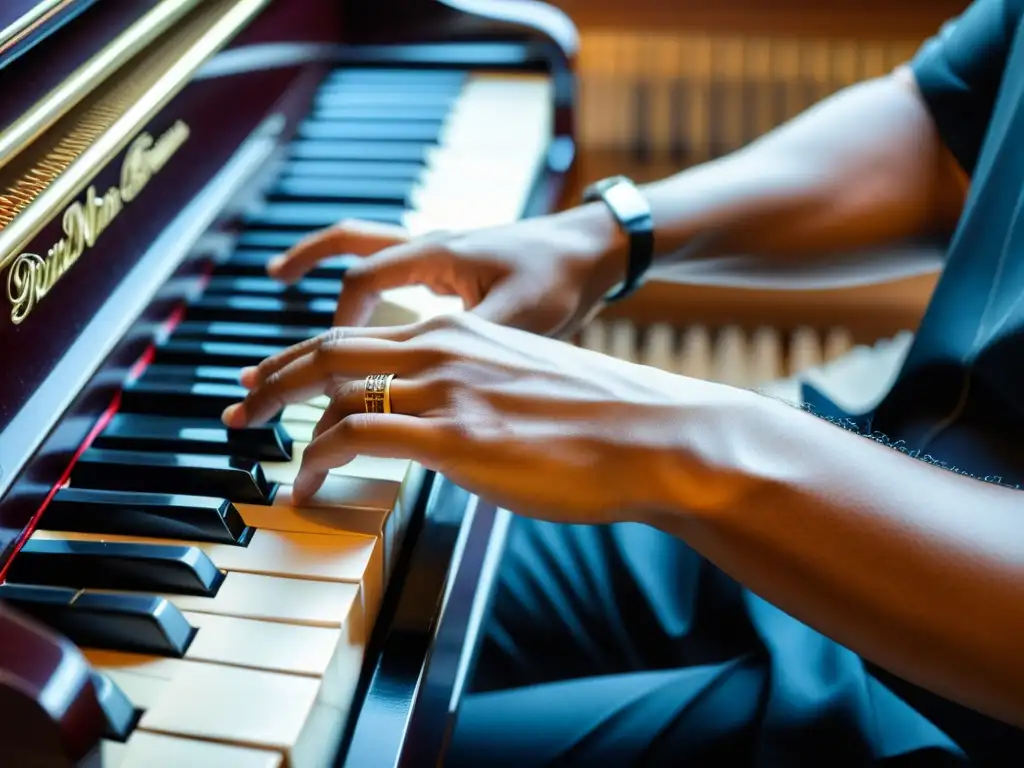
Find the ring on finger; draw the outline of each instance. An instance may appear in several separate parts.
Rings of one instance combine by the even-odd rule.
[[[395,374],[371,374],[364,379],[364,408],[366,413],[392,413],[391,396],[391,384]]]

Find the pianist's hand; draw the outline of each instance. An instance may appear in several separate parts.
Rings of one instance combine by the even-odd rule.
[[[285,404],[302,402],[322,393],[332,397],[304,454],[294,490],[297,500],[307,500],[322,484],[328,470],[346,464],[357,455],[410,459],[443,473],[461,486],[513,511],[554,520],[596,523],[641,518],[665,491],[667,477],[689,476],[699,468],[687,443],[687,425],[715,418],[734,402],[754,394],[629,363],[551,339],[496,325],[467,313],[400,327],[334,330],[297,345],[243,372],[242,381],[251,390],[243,403],[225,410],[225,424],[237,428],[266,422]],[[391,414],[364,413],[364,377],[381,372],[394,372]]]
[[[563,335],[576,329],[612,286],[622,279],[624,263],[618,229],[605,211],[588,208],[526,220],[511,225],[459,233],[439,233],[410,239],[401,228],[363,222],[345,222],[309,236],[269,265],[270,276],[288,283],[299,279],[327,257],[346,253],[363,257],[347,274],[334,325],[343,327],[362,326],[368,321],[381,291],[408,285],[424,285],[439,295],[459,296],[469,310],[491,321],[547,335]]]

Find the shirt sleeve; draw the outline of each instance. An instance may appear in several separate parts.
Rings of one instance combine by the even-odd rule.
[[[940,136],[966,172],[972,174],[989,124],[1024,4],[1021,0],[975,0],[960,16],[946,23],[937,34],[922,45],[910,65],[925,101],[937,126]]]

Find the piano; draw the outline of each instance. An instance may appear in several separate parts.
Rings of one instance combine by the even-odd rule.
[[[558,208],[574,168],[575,30],[566,15],[526,0],[44,0],[7,0],[0,9],[0,468],[0,764],[20,768],[63,766],[215,768],[440,765],[488,605],[508,514],[411,462],[362,457],[335,472],[306,509],[291,504],[291,483],[325,398],[285,408],[265,428],[226,430],[218,419],[222,408],[242,395],[237,369],[329,327],[350,255],[334,255],[292,287],[268,279],[266,262],[310,232],[352,217],[403,226],[415,233],[507,223]],[[404,322],[460,309],[458,303],[412,286],[386,293],[372,323]]]

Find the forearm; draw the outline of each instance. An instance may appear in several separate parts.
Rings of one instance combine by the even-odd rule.
[[[687,418],[683,450],[659,465],[663,503],[648,521],[685,540],[728,573],[783,610],[894,673],[931,690],[1024,727],[1024,656],[1019,645],[1024,632],[1024,492],[964,477],[907,456],[783,404],[738,390],[697,419]]]
[[[687,257],[695,258],[730,253],[752,253],[791,256],[853,250],[894,241],[926,236],[952,228],[963,202],[964,185],[948,152],[944,149],[908,71],[860,84],[842,91],[737,152],[643,187],[653,211],[659,259],[674,259],[685,244]],[[575,227],[612,250],[623,247],[603,206],[597,203],[565,213]]]

